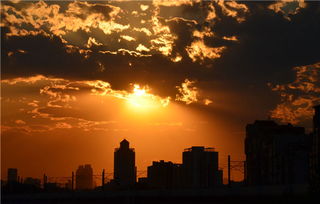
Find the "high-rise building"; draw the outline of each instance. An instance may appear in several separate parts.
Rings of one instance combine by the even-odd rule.
[[[214,151],[214,148],[206,148],[202,146],[195,146],[186,149],[183,153],[183,176],[184,186],[188,188],[209,188],[218,185],[219,181],[219,177],[220,173],[218,171],[218,152]]]
[[[121,186],[126,186],[126,187],[134,185],[136,181],[136,174],[135,157],[135,153],[134,149],[129,147],[129,143],[128,141],[124,139],[120,144],[120,148],[116,148],[114,154],[114,182],[115,182]]]
[[[7,181],[9,183],[17,183],[18,181],[18,172],[17,168],[8,168]]]
[[[246,157],[246,183],[249,185],[277,185],[300,184],[306,184],[308,181],[308,165],[310,146],[310,137],[305,134],[305,129],[302,127],[295,127],[290,124],[286,125],[279,125],[273,121],[269,120],[258,120],[251,124],[246,125],[245,151]]]
[[[176,188],[180,188],[181,187],[182,175],[182,171],[181,164],[175,164],[171,162],[164,162],[164,160],[160,160],[159,162],[153,162],[152,166],[148,166],[147,177],[148,186],[151,188],[166,189]]]
[[[311,179],[310,179],[312,184],[316,184],[319,185],[320,183],[320,105],[314,107],[315,111],[315,114],[313,118],[313,127],[312,142],[311,161]]]
[[[93,187],[93,170],[90,164],[86,164],[84,165],[80,165],[77,170],[76,173],[76,189],[79,190],[85,190],[92,189]]]

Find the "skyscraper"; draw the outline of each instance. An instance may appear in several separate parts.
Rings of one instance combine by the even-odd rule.
[[[208,188],[213,187],[220,183],[218,168],[218,152],[214,151],[214,148],[206,148],[202,146],[195,146],[186,149],[183,153],[183,168],[184,186],[188,188]]]
[[[120,144],[120,148],[116,148],[114,154],[114,181],[121,186],[131,186],[135,184],[136,180],[136,174],[135,157],[135,153],[133,148],[129,148],[129,142],[125,139],[123,140],[122,140]]]
[[[18,182],[18,170],[15,168],[8,168],[7,181],[9,183],[14,183]]]
[[[92,189],[93,187],[93,170],[90,164],[85,164],[87,165],[80,165],[77,170],[76,173],[76,189],[79,190],[85,190]]]
[[[308,181],[308,164],[310,148],[310,137],[306,135],[303,127],[295,127],[290,124],[286,125],[279,125],[271,120],[257,120],[252,124],[248,124],[246,128],[245,148],[246,160],[246,181],[248,185],[278,185],[301,184],[306,184]]]

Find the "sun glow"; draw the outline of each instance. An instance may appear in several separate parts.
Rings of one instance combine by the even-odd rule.
[[[150,91],[148,87],[145,87],[141,88],[140,85],[136,84],[134,84],[133,92],[127,96],[127,100],[129,104],[137,109],[151,109],[163,107],[169,106],[168,105],[170,101],[170,97],[164,98],[154,95],[148,92]]]

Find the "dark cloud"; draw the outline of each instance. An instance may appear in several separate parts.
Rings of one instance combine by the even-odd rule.
[[[220,81],[219,86],[221,90],[233,88],[233,91],[244,93],[243,97],[249,99],[246,95],[250,95],[253,90],[257,96],[271,94],[267,82],[285,83],[294,77],[292,67],[316,63],[320,61],[319,49],[320,45],[320,8],[318,2],[306,2],[306,7],[301,9],[295,14],[289,14],[290,19],[285,18],[283,14],[272,10],[267,7],[273,2],[243,2],[248,8],[248,13],[241,9],[226,5],[226,9],[238,12],[235,18],[216,3],[213,4],[216,17],[210,21],[205,20],[208,14],[209,3],[199,3],[177,7],[168,7],[160,6],[159,19],[163,26],[168,26],[172,35],[176,36],[172,48],[172,53],[168,56],[153,51],[136,54],[132,52],[140,44],[151,49],[150,39],[155,39],[155,36],[148,37],[145,32],[138,32],[133,29],[141,19],[150,19],[153,14],[154,5],[149,4],[149,8],[145,12],[145,16],[133,18],[131,12],[136,11],[141,12],[140,3],[126,3],[113,3],[121,8],[126,17],[121,17],[117,22],[123,25],[130,24],[130,28],[120,33],[116,32],[107,35],[99,28],[92,28],[88,31],[81,30],[70,32],[63,36],[67,43],[55,35],[37,35],[15,36],[6,37],[8,27],[2,27],[2,65],[2,78],[6,78],[39,74],[50,76],[79,79],[99,79],[107,81],[116,89],[128,89],[130,83],[138,83],[149,84],[155,92],[161,95],[175,95],[176,91],[175,87],[183,82],[185,78],[195,79],[201,82],[209,82]],[[203,32],[206,27],[213,35],[203,36],[204,45],[210,47],[226,46],[220,58],[215,59],[205,58],[203,62],[197,61],[193,62],[186,51],[186,47],[199,38],[194,36],[193,31]],[[103,14],[106,20],[110,20],[111,7],[103,5],[87,6],[81,4],[80,8],[90,9],[90,12]],[[90,35],[94,37],[102,46],[95,45],[87,52],[78,53],[80,49],[84,49]],[[277,98],[273,97],[268,104],[262,103],[265,111],[274,105]],[[134,37],[136,41],[119,40],[121,35],[126,35]],[[183,59],[179,62],[173,62],[172,58],[179,54]],[[147,21],[145,25],[152,33],[151,22]],[[230,41],[223,37],[236,37],[238,41]],[[74,51],[70,51],[68,44],[74,44]],[[151,56],[139,56],[142,54],[151,54]],[[239,17],[244,18],[244,21],[240,21]],[[125,49],[120,52],[117,48]],[[111,51],[102,53],[100,51]]]
[[[290,80],[292,67],[301,65],[312,64],[320,60],[320,56],[317,50],[320,44],[320,23],[319,2],[308,2],[306,8],[301,10],[299,13],[291,17],[291,21],[287,20],[280,14],[266,8],[266,5],[260,6],[260,3],[250,3],[250,13],[246,21],[233,28],[235,28],[232,33],[233,26],[224,25],[223,22],[218,22],[216,27],[217,31],[221,35],[225,33],[238,35],[239,42],[228,48],[222,57],[213,64],[219,68],[220,76],[236,78],[242,81],[248,80],[266,82],[272,80]]]

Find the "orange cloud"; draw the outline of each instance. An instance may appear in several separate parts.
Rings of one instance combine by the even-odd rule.
[[[136,49],[137,51],[141,52],[145,51],[143,52],[148,52],[151,50],[149,49],[143,45],[141,44],[140,43]]]
[[[90,84],[89,85],[93,86],[92,93],[96,95],[108,96],[112,96],[121,99],[128,101],[131,104],[137,107],[165,107],[169,105],[170,101],[170,97],[166,97],[164,98],[154,95],[150,93],[150,89],[146,86],[141,88],[138,84],[134,84],[134,87],[132,92],[112,90],[110,84],[106,82],[100,81],[91,81],[86,83]]]
[[[1,8],[1,14],[3,14],[3,19],[1,23],[10,30],[6,37],[15,36],[35,35],[58,36],[64,44],[67,53],[79,52],[84,58],[88,58],[97,52],[101,53],[117,55],[126,54],[137,57],[148,57],[157,54],[162,54],[173,62],[179,62],[183,60],[182,56],[185,50],[192,61],[202,63],[206,59],[212,59],[219,58],[225,49],[225,46],[209,46],[204,43],[206,38],[221,38],[213,32],[217,16],[216,10],[221,7],[223,15],[230,16],[242,22],[249,11],[245,5],[234,1],[221,1],[203,2],[201,9],[207,10],[203,16],[195,15],[194,20],[191,16],[187,17],[179,14],[168,17],[163,16],[162,11],[169,6],[175,7],[184,6],[194,6],[198,8],[199,1],[182,0],[178,1],[160,0],[156,0],[151,3],[137,3],[139,7],[144,15],[140,14],[136,11],[129,11],[122,7],[125,3],[115,3],[111,2],[105,3],[82,2],[82,1],[69,2],[62,8],[59,3],[46,3],[45,1],[33,2],[27,2],[21,6],[15,6],[11,4],[4,4]],[[184,45],[190,45],[180,48],[176,43],[180,37],[175,32],[175,25],[185,24],[193,35],[193,42],[188,42]],[[237,36],[226,36],[222,39],[228,40],[237,41]],[[79,36],[79,31],[85,31],[86,37]],[[7,54],[13,57],[17,51],[11,51]],[[137,18],[133,24],[130,20],[126,20],[132,18]],[[90,49],[94,46],[99,46],[100,51],[96,49]],[[93,30],[98,30],[103,31],[98,34]],[[104,70],[103,66],[99,66],[101,71]],[[123,40],[129,41],[131,43],[124,43]]]
[[[224,40],[233,41],[239,41],[237,37],[235,36],[224,36],[223,38]]]
[[[104,44],[97,42],[97,40],[95,38],[91,37],[90,36],[86,45],[87,48],[90,48],[95,45],[96,46],[100,46]]]
[[[30,24],[34,29],[38,30],[42,28],[48,28],[50,32],[58,36],[64,35],[69,31],[74,31],[83,30],[88,32],[92,28],[100,28],[106,34],[110,34],[113,32],[118,32],[123,30],[129,28],[129,25],[123,25],[113,22],[121,10],[119,7],[105,4],[96,4],[76,1],[69,4],[67,9],[64,13],[60,12],[60,6],[56,4],[47,5],[43,0],[35,3],[31,3],[26,7],[18,10],[11,6],[4,5],[1,10],[4,16],[5,24],[13,31],[17,28],[13,25],[22,26],[22,24]],[[7,35],[21,35],[17,32],[12,32]]]
[[[211,2],[208,7],[209,8],[208,13],[206,19],[206,21],[210,21],[209,22],[216,18],[216,14],[214,6],[213,6]]]
[[[204,27],[202,31],[196,30],[193,32],[193,36],[201,39],[204,39],[204,37],[213,37],[214,35],[214,34],[210,29],[209,27]]]
[[[156,6],[169,6],[167,7],[173,6],[190,5],[194,5],[192,4],[200,2],[200,0],[153,0],[153,5]]]
[[[184,79],[186,80],[180,85],[182,86],[176,86],[176,89],[177,87],[179,93],[177,94],[176,95],[176,101],[180,101],[184,102],[188,105],[192,103],[201,103],[205,105],[208,105],[212,103],[212,102],[210,99],[204,98],[201,96],[200,96],[198,88],[195,85],[196,81],[192,81],[188,79]]]
[[[233,0],[231,1],[217,0],[218,5],[220,6],[222,10],[225,15],[230,16],[234,18],[239,22],[241,23],[241,22],[245,21],[245,17],[244,14],[248,12],[250,12],[249,11],[248,7],[244,4],[239,3]]]
[[[117,123],[115,120],[93,120],[88,118],[89,112],[83,113],[78,111],[84,99],[97,100],[103,99],[110,102],[110,98],[114,98],[122,100],[134,110],[147,109],[157,109],[167,107],[170,103],[171,97],[161,97],[151,93],[151,89],[147,86],[142,87],[137,84],[132,85],[132,91],[120,90],[113,90],[110,83],[98,80],[88,81],[80,81],[46,77],[41,75],[32,77],[20,78],[1,80],[2,84],[5,88],[19,86],[23,85],[26,88],[31,86],[33,90],[39,86],[39,94],[19,101],[19,107],[23,107],[23,118],[30,118],[25,120],[17,119],[13,120],[13,123],[8,124],[8,119],[3,126],[3,130],[16,129],[28,133],[51,131],[58,129],[68,129],[75,128],[87,131],[108,131],[114,129],[114,127],[108,127]],[[7,101],[11,103],[12,99]],[[80,99],[78,102],[78,96]]]
[[[49,78],[42,75],[34,75],[36,76],[26,77],[21,77],[10,79],[1,80],[1,83],[9,84],[10,85],[14,85],[18,83],[29,83],[33,84],[39,81],[46,80],[48,80]],[[50,82],[51,81],[57,82],[58,81],[62,81],[65,79],[59,78],[50,78]]]
[[[120,37],[128,41],[136,41],[136,39],[130,36],[126,35],[121,35]]]
[[[27,123],[25,121],[21,120],[15,120],[15,123],[19,125],[25,125]]]
[[[135,100],[137,101],[144,102],[146,100],[154,105],[157,104],[164,107],[168,105],[170,101],[170,97],[165,97],[163,98],[150,93],[151,89],[147,86],[141,87],[137,84],[133,85],[133,91],[117,90],[112,89],[111,84],[100,80],[88,81],[74,81],[58,78],[51,78],[40,75],[36,76],[23,78],[18,78],[3,80],[1,82],[6,84],[13,85],[20,83],[28,83],[45,82],[49,85],[40,88],[40,94],[47,95],[50,99],[47,104],[47,107],[66,108],[70,107],[70,103],[75,102],[77,99],[74,94],[80,91],[85,90],[89,90],[91,91],[86,93],[93,95],[106,96],[110,96],[132,102]],[[38,107],[38,103],[31,102],[29,106]]]
[[[152,29],[155,36],[157,37],[151,40],[152,48],[153,49],[157,50],[163,54],[163,55],[167,56],[171,55],[172,49],[174,42],[177,38],[171,31],[169,27],[170,26],[163,25],[160,20],[159,18],[160,8],[158,8],[158,7],[154,9],[153,16],[151,17],[152,25]]]
[[[289,122],[293,124],[296,124],[307,119],[311,119],[313,115],[313,106],[320,104],[320,63],[316,63],[316,64],[304,66],[296,67],[294,69],[296,72],[296,78],[293,82],[286,84],[272,86],[271,84],[268,85],[272,87],[272,91],[278,92],[281,98],[281,103],[277,105],[275,109],[271,111],[271,117],[277,119],[278,119],[282,122]]]
[[[179,93],[179,94],[176,95],[176,101],[182,101],[188,104],[194,103],[198,101],[198,92],[197,87],[194,86],[195,81],[191,81],[187,79],[185,79],[185,80],[181,85],[176,87],[178,89]]]
[[[211,104],[212,102],[212,100],[208,99],[204,99],[204,104],[207,105]]]
[[[298,13],[301,9],[306,7],[306,2],[305,4],[304,0],[280,0],[282,1],[278,1],[275,3],[268,6],[270,7],[267,7],[277,13],[279,12],[282,13],[287,20],[290,20],[289,14],[294,15]]]
[[[152,34],[152,32],[148,29],[144,27],[140,28],[136,28],[136,27],[132,29],[135,31],[144,33],[148,36],[151,36]]]
[[[205,45],[203,40],[199,40],[192,42],[192,44],[191,45],[186,47],[186,50],[189,56],[194,62],[198,60],[200,61],[204,61],[205,59],[206,58],[211,59],[220,58],[221,56],[221,54],[226,47],[225,46],[217,47],[209,47]]]
[[[146,11],[149,7],[150,6],[141,4],[140,7],[140,8],[142,11]]]

